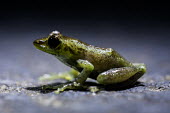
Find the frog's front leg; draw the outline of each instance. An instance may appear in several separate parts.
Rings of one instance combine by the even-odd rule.
[[[78,74],[77,78],[75,78],[74,82],[62,84],[58,86],[53,86],[49,88],[56,89],[58,90],[54,92],[59,93],[65,90],[70,89],[80,89],[84,88],[83,84],[86,80],[90,74],[93,70],[94,68],[93,63],[92,65],[89,61],[80,59],[77,61],[79,67],[82,68],[83,68],[83,69],[79,75]]]
[[[131,85],[132,85],[146,72],[146,68],[144,64],[136,64],[138,63],[134,64],[130,67],[126,67],[116,68],[111,69],[100,74],[99,75],[97,78],[97,80],[100,84],[109,85],[110,85],[110,84],[114,86],[115,84],[115,87],[125,87]]]

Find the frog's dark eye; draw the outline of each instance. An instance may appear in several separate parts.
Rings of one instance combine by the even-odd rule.
[[[50,38],[49,36],[48,43],[49,47],[51,48],[55,48],[60,44],[60,40],[56,37],[55,36],[51,36]]]

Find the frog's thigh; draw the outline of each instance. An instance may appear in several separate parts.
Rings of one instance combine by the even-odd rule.
[[[123,85],[130,85],[131,83],[135,83],[137,80],[138,79],[144,74],[139,72],[142,71],[135,67],[120,67],[122,68],[117,68],[111,69],[100,74],[99,75],[97,78],[97,81],[101,84],[107,85],[108,84],[116,84],[123,83]]]

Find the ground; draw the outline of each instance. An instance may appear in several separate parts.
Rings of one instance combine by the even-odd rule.
[[[22,26],[19,30],[9,31],[11,33],[1,32],[1,37],[5,38],[1,40],[0,51],[1,49],[0,64],[0,113],[18,113],[22,112],[27,113],[35,113],[39,112],[44,113],[106,113],[145,113],[169,113],[170,109],[170,67],[169,60],[170,54],[169,50],[170,46],[167,39],[169,33],[167,29],[155,28],[151,30],[150,28],[144,29],[136,29],[131,26],[132,29],[124,27],[115,28],[108,24],[104,26],[105,30],[103,32],[103,26],[96,27],[92,26],[89,30],[87,25],[81,25],[84,27],[76,26],[72,29],[71,25],[67,23],[69,25],[64,28],[61,26],[61,32],[69,36],[78,38],[81,40],[91,44],[103,47],[109,47],[113,48],[130,61],[144,63],[147,65],[147,73],[141,78],[140,78],[135,86],[126,89],[118,90],[104,90],[95,94],[88,91],[75,91],[71,90],[58,94],[51,92],[44,93],[39,90],[35,91],[25,89],[28,87],[34,87],[52,83],[57,83],[66,82],[62,80],[40,82],[37,78],[44,74],[62,72],[70,69],[52,56],[35,49],[31,43],[36,39],[46,35],[53,30],[60,30],[55,28],[47,30],[41,26],[34,26],[34,29],[23,29]]]

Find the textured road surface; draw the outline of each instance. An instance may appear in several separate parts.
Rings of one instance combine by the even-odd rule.
[[[151,25],[150,26],[140,25],[138,27],[132,24],[126,25],[118,25],[115,23],[110,23],[108,22],[103,24],[92,22],[87,24],[82,22],[80,24],[76,22],[68,23],[70,22],[52,22],[45,24],[49,26],[43,26],[43,22],[36,23],[25,20],[28,23],[24,25],[18,24],[12,24],[9,29],[5,24],[1,24],[0,37],[1,37],[0,52],[0,105],[0,113],[22,113],[20,112],[29,113],[78,113],[138,113],[170,113],[170,50],[170,46],[168,38],[170,35],[170,28]],[[114,91],[115,90],[107,91],[102,91],[96,94],[93,94],[87,91],[67,91],[57,95],[52,92],[44,94],[38,91],[34,91],[26,90],[25,87],[37,86],[49,83],[60,82],[62,81],[60,80],[49,82],[42,82],[38,81],[38,77],[46,73],[55,73],[69,70],[70,69],[52,56],[35,49],[32,44],[33,40],[47,35],[53,30],[59,30],[65,35],[77,38],[88,43],[102,47],[109,47],[113,48],[130,61],[133,62],[141,62],[146,64],[148,69],[147,73],[143,77],[139,79],[139,84],[134,87],[122,90]]]

